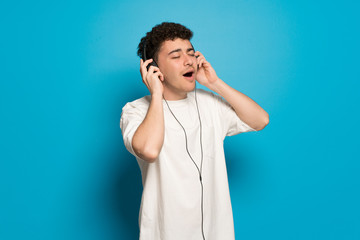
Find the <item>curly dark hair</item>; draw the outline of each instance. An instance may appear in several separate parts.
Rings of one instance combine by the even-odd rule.
[[[144,59],[143,53],[145,42],[146,44],[146,55],[147,59],[153,58],[157,62],[158,52],[162,43],[167,40],[173,40],[177,38],[188,40],[192,39],[193,33],[191,30],[180,24],[171,22],[164,22],[153,27],[151,31],[146,33],[146,34],[141,40],[138,46],[137,54],[140,58]]]

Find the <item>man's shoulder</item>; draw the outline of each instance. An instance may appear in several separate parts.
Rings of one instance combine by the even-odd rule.
[[[205,97],[210,97],[214,94],[213,93],[207,90],[200,88],[196,88],[196,93],[198,96]],[[192,94],[195,94],[195,91],[192,91]]]
[[[203,99],[207,101],[211,100],[212,101],[216,100],[219,96],[218,95],[213,93],[213,92],[199,88],[197,88],[196,91],[196,95],[201,99]]]
[[[146,95],[146,96],[136,99],[130,102],[127,102],[123,108],[122,109],[123,112],[131,109],[135,109],[139,111],[147,111],[148,108],[150,104],[151,98],[151,96],[150,95]]]

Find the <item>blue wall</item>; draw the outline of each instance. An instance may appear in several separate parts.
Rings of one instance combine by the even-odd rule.
[[[119,239],[136,239],[138,235],[137,220],[141,194],[141,175],[136,161],[124,148],[119,123],[121,110],[125,103],[148,94],[139,74],[139,59],[136,55],[136,47],[141,37],[155,25],[163,21],[180,22],[194,31],[193,43],[205,56],[225,82],[254,99],[270,114],[270,123],[263,131],[238,135],[226,139],[225,144],[237,239],[316,240],[360,239],[360,164],[358,119],[360,78],[359,55],[359,4],[355,1],[243,1],[144,1],[68,1],[19,1],[0,4],[1,37],[0,42],[1,65],[0,80],[0,137],[0,239],[68,239],[106,240]]]

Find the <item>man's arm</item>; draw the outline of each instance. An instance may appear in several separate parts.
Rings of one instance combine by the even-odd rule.
[[[163,98],[163,83],[164,78],[159,68],[152,66],[147,71],[147,66],[153,59],[146,60],[144,63],[142,59],[140,61],[140,71],[143,79],[143,83],[147,86],[151,94],[151,100],[149,108],[144,120],[143,121],[135,132],[131,143],[134,151],[136,155],[150,163],[154,162],[157,158],[160,152],[163,145],[164,137],[164,119],[162,98]]]
[[[221,96],[232,106],[236,113],[238,117],[251,127],[257,131],[262,130],[269,122],[269,116],[267,112],[263,109],[254,101],[249,97],[233,88],[220,79],[219,79],[207,87]]]
[[[199,56],[197,58],[198,69],[196,78],[199,83],[207,87],[217,93],[221,96],[232,106],[236,113],[238,117],[251,127],[257,131],[262,130],[269,122],[269,116],[267,112],[263,109],[254,101],[250,98],[244,94],[236,90],[228,85],[217,76],[215,71],[212,67],[209,62],[206,61],[204,57],[201,53],[197,51],[195,55]]]
[[[132,145],[134,152],[135,150],[136,155],[150,163],[154,162],[157,158],[161,150],[163,144],[164,138],[164,119],[163,110],[162,95],[158,94],[159,95],[152,95],[152,97],[148,111],[146,117],[135,132],[132,141]]]

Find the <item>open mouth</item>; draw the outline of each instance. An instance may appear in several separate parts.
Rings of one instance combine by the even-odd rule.
[[[187,78],[191,78],[194,74],[194,71],[190,70],[192,71],[187,72],[184,74],[182,75]]]

